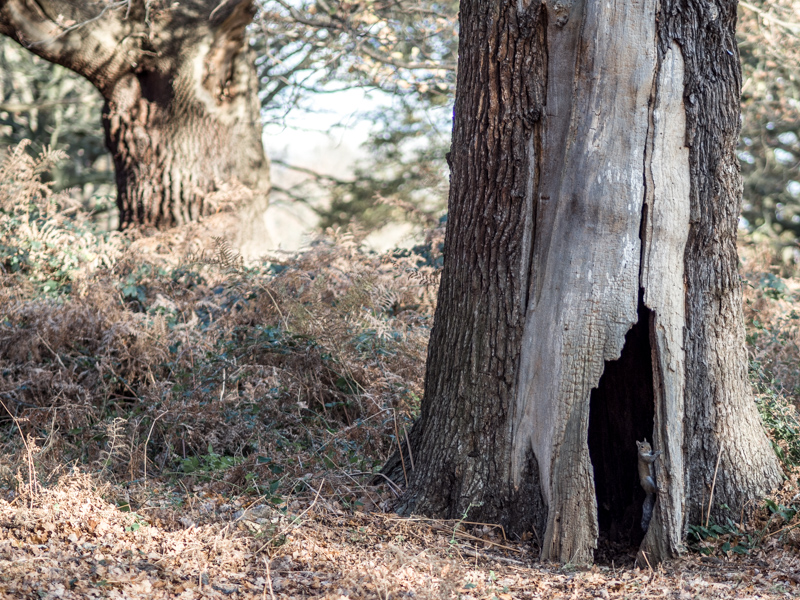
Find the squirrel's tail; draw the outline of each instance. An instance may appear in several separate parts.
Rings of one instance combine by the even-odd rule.
[[[646,532],[648,529],[653,513],[655,501],[655,494],[647,494],[647,495],[643,505],[643,510],[641,522],[641,526],[642,530]]]

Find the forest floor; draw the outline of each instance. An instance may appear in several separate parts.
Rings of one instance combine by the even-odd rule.
[[[622,564],[584,568],[538,563],[532,544],[507,541],[492,527],[473,527],[467,530],[457,522],[399,518],[376,507],[352,509],[342,506],[324,472],[308,481],[320,493],[293,500],[287,506],[265,504],[252,497],[232,499],[203,488],[182,496],[183,506],[175,508],[175,491],[165,491],[156,484],[140,485],[128,492],[143,499],[136,512],[124,512],[104,498],[95,481],[84,474],[65,475],[58,485],[41,490],[33,501],[20,495],[12,502],[0,501],[0,598],[272,598],[447,598],[508,600],[512,598],[780,598],[800,596],[800,559],[796,553],[771,539],[750,556],[705,556],[695,553],[652,570],[634,568],[632,554]]]
[[[42,166],[20,156],[0,169],[0,411],[0,496],[0,598],[434,598],[772,598],[800,596],[800,497],[796,474],[800,458],[800,421],[795,407],[800,381],[800,279],[763,245],[741,244],[750,371],[761,416],[788,475],[781,490],[737,518],[690,525],[687,553],[679,560],[650,569],[634,569],[632,551],[616,551],[610,563],[587,568],[538,562],[538,531],[525,541],[506,539],[505,532],[493,524],[400,518],[390,510],[402,484],[372,480],[382,464],[403,442],[418,411],[441,257],[442,230],[433,230],[419,247],[380,256],[363,251],[356,232],[329,232],[301,254],[244,264],[229,243],[231,222],[224,214],[196,225],[152,236],[94,232],[63,196],[55,197],[35,183]]]

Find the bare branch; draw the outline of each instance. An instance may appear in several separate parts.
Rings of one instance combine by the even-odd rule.
[[[0,112],[16,113],[34,110],[46,109],[51,107],[63,105],[82,104],[86,102],[86,99],[80,98],[82,99],[66,99],[52,100],[35,103],[24,104],[18,103],[14,104],[4,103],[0,103]]]
[[[122,20],[114,16],[115,10],[128,4],[128,0],[106,3],[93,2],[89,3],[68,2],[63,0],[9,0],[0,6],[0,33],[8,36],[44,59],[64,66],[87,78],[99,88],[102,81],[118,70],[125,59],[123,52],[119,52],[119,46],[126,28],[122,26]]]
[[[333,176],[318,172],[312,169],[291,164],[279,159],[272,159],[273,165],[278,165],[291,170],[308,175],[319,181],[328,181],[338,185],[345,185],[352,184],[353,182],[337,178]]]
[[[75,31],[84,27],[101,19],[107,12],[123,6],[131,7],[129,0],[120,0],[120,1],[107,4],[101,9],[99,13],[82,21],[66,27],[57,35],[52,38],[31,42],[28,47],[29,49],[34,46],[53,42],[73,31]]]
[[[772,12],[765,11],[746,1],[740,0],[739,5],[746,9],[756,13],[766,21],[771,22],[784,28],[789,32],[796,35],[796,34],[800,33],[800,23],[793,22],[795,23],[785,21],[777,18],[770,13]]]
[[[452,62],[407,62],[383,55],[375,51],[365,44],[359,47],[360,51],[371,58],[378,61],[398,68],[410,70],[436,70],[438,69],[450,71],[456,71],[456,63]]]

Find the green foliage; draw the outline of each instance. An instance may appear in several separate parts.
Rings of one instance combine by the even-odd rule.
[[[757,403],[762,421],[768,433],[775,451],[781,460],[785,468],[800,467],[800,416],[795,406],[789,402],[781,395],[776,393],[768,388],[763,389],[762,393],[757,396]]]
[[[687,545],[690,550],[706,555],[730,556],[734,554],[742,555],[751,554],[759,550],[767,540],[776,537],[781,539],[800,526],[796,521],[800,505],[793,503],[786,505],[767,497],[752,517],[750,526],[746,527],[743,523],[737,523],[727,517],[723,523],[717,523],[713,518],[704,524],[689,524],[688,529]],[[723,505],[723,509],[729,508]]]
[[[90,83],[65,68],[39,58],[6,37],[0,36],[0,151],[15,146],[24,140],[30,140],[34,149],[41,151],[47,148],[58,151],[70,151],[71,160],[58,162],[46,175],[56,191],[78,187],[83,202],[94,196],[91,205],[96,211],[110,208],[104,199],[113,193],[113,173],[110,158],[105,147],[101,120],[102,98]]]
[[[368,158],[357,163],[353,178],[319,176],[312,181],[322,186],[327,197],[314,208],[320,212],[322,228],[339,226],[355,222],[368,231],[384,225],[388,220],[407,220],[427,226],[445,209],[447,192],[447,168],[445,156],[449,148],[456,65],[458,3],[453,1],[405,0],[389,3],[353,0],[306,0],[294,3],[273,0],[264,2],[257,23],[262,30],[255,43],[262,57],[259,62],[264,107],[270,118],[281,122],[291,110],[296,115],[323,103],[317,100],[335,90],[359,88],[369,91],[372,103],[380,106],[355,117],[370,123],[373,128],[366,144]],[[295,200],[307,201],[310,188],[301,186],[290,190],[276,190]]]
[[[798,508],[795,506],[788,507],[781,505],[779,505],[770,499],[766,499],[765,503],[770,512],[774,515],[776,515],[781,518],[785,522],[790,522],[798,512]]]
[[[783,279],[770,272],[762,274],[760,285],[766,296],[774,300],[779,300],[785,298],[787,295],[788,289]]]
[[[52,193],[52,183],[43,183],[42,178],[67,157],[62,152],[46,149],[35,158],[26,152],[31,142],[24,141],[0,156],[0,270],[14,276],[16,280],[31,284],[42,292],[52,294],[68,289],[72,282],[99,268],[111,268],[121,253],[123,242],[119,233],[97,233],[80,210],[80,204],[66,193]]]
[[[743,67],[742,110],[743,121],[739,147],[739,154],[744,182],[743,215],[750,229],[760,238],[769,240],[785,264],[800,262],[794,243],[800,234],[800,177],[797,170],[800,163],[800,54],[800,14],[797,3],[790,0],[752,0],[740,3],[737,37]]]
[[[742,532],[738,526],[729,518],[723,526],[710,521],[708,525],[698,525],[690,524],[688,528],[688,549],[707,555],[718,553],[723,555],[736,554],[749,554],[757,543],[753,536]]]
[[[330,203],[319,210],[321,227],[342,226],[354,221],[367,230],[378,228],[391,219],[397,221],[410,221],[428,229],[434,226],[440,213],[444,210],[447,198],[448,174],[445,157],[450,145],[450,131],[449,114],[444,118],[433,111],[401,103],[396,109],[373,114],[373,121],[380,125],[367,142],[370,158],[356,166],[353,180],[333,182],[330,186]]]
[[[214,452],[213,447],[209,444],[207,454],[190,456],[181,460],[180,466],[182,473],[189,474],[198,475],[201,481],[207,481],[219,476],[220,472],[224,471],[241,463],[243,459],[241,457],[229,456],[225,456]]]
[[[143,527],[147,527],[149,525],[147,521],[141,516],[135,513],[130,513],[134,520],[124,527],[125,532],[135,532]]]

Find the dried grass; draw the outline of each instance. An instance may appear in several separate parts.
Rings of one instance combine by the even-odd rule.
[[[284,492],[282,482],[323,464],[370,471],[392,451],[395,414],[406,424],[417,407],[432,311],[436,271],[429,258],[416,253],[380,256],[363,251],[357,233],[332,231],[299,256],[270,257],[246,266],[230,244],[230,215],[148,237],[118,238],[118,253],[108,262],[71,275],[68,283],[49,292],[26,283],[42,280],[37,258],[24,269],[9,270],[0,288],[0,396],[25,432],[47,449],[36,456],[43,474],[76,460],[120,481],[196,471],[204,478],[218,467],[238,465],[250,475],[249,488]],[[66,230],[84,225],[68,222],[61,197],[56,201],[45,185],[28,185],[12,203],[13,193],[6,194],[3,214],[54,223]],[[9,472],[16,472],[21,440],[9,420],[0,419]],[[35,160],[16,150],[8,160],[13,167],[24,162],[26,177],[35,178],[50,158]],[[244,485],[240,477],[226,475],[220,485]],[[21,208],[30,205],[49,206],[50,214]],[[19,231],[7,243],[20,245]],[[437,252],[432,241],[425,252]]]
[[[800,308],[797,303],[800,296],[800,278],[798,273],[788,271],[767,243],[755,244],[744,241],[740,245],[740,253],[744,283],[745,319],[750,356],[758,377],[763,383],[787,395],[797,406],[800,398]]]

